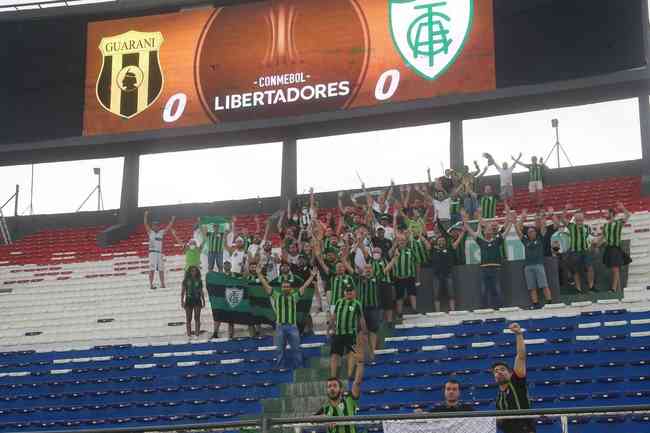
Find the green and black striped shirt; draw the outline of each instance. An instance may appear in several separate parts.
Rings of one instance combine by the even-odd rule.
[[[213,253],[218,253],[223,252],[224,242],[224,234],[213,231],[215,232],[208,233],[207,236],[208,252]]]
[[[607,246],[617,247],[621,248],[622,238],[622,230],[625,223],[621,220],[616,220],[611,222],[606,223],[603,227],[603,235]]]
[[[395,278],[400,279],[415,278],[416,274],[416,266],[417,260],[415,251],[409,247],[399,249],[399,256],[396,261],[395,265],[393,269]]]
[[[358,278],[358,286],[360,294],[360,300],[363,308],[378,308],[379,304],[377,286],[377,280],[374,276],[370,277],[362,277],[364,276]]]
[[[450,212],[452,215],[456,214],[460,214],[460,199],[458,198],[451,198],[450,201]]]
[[[385,270],[388,264],[388,262],[384,259],[374,260],[376,259],[370,259],[369,262],[372,267],[373,275],[377,280],[378,282],[387,283],[391,283],[391,276],[386,274]]]
[[[588,226],[584,224],[579,225],[575,223],[570,223],[566,226],[569,232],[570,240],[570,249],[574,252],[583,252],[589,249],[588,239],[590,232],[590,230]]]
[[[356,288],[354,279],[351,275],[347,274],[341,275],[334,275],[330,280],[330,284],[329,288],[332,293],[331,298],[331,305],[335,305],[339,299],[343,298],[344,290],[346,286],[351,285]]]
[[[495,218],[496,214],[497,197],[493,195],[483,195],[480,199],[479,205],[481,209],[481,218]]]
[[[355,416],[358,410],[358,402],[355,398],[348,394],[343,397],[338,405],[333,405],[329,403],[325,405],[318,411],[316,415],[322,415],[330,417],[345,416]],[[353,425],[342,425],[327,429],[327,433],[356,433],[356,427]]]
[[[273,302],[273,307],[276,314],[276,323],[280,325],[297,325],[297,304],[300,298],[300,294],[296,291],[293,291],[288,295],[279,290],[274,290],[271,295]]]
[[[335,319],[335,335],[356,335],[359,318],[361,317],[362,311],[362,305],[357,299],[350,300],[343,298],[336,302],[334,311]]]
[[[536,163],[534,164],[529,165],[529,182],[543,182],[544,172],[544,165]]]

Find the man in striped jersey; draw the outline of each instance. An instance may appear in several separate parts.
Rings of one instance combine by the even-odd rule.
[[[616,209],[608,209],[608,215],[607,222],[603,227],[601,236],[598,241],[599,246],[605,244],[605,249],[603,255],[603,262],[607,267],[611,269],[612,277],[610,292],[618,294],[621,290],[620,271],[621,267],[630,263],[630,259],[626,255],[621,247],[622,243],[622,231],[623,227],[628,221],[630,217],[629,211],[624,207],[623,203],[619,202],[616,207],[625,215],[620,219],[616,219]]]
[[[379,297],[378,290],[378,279],[374,274],[372,264],[368,263],[364,267],[358,276],[357,283],[360,294],[360,299],[363,310],[363,314],[369,334],[369,358],[374,361],[374,356],[377,345],[377,333],[380,327]]]
[[[327,403],[322,406],[316,414],[325,416],[334,417],[355,416],[358,410],[358,403],[361,396],[361,385],[363,381],[364,366],[363,357],[357,354],[356,359],[357,366],[354,380],[351,386],[350,393],[344,393],[344,389],[341,380],[337,377],[330,377],[326,382]],[[357,433],[355,424],[341,425],[334,423],[328,426],[327,433]]]
[[[393,319],[393,310],[395,307],[395,290],[393,285],[390,271],[387,269],[389,262],[383,255],[382,250],[376,246],[372,248],[372,256],[368,258],[368,262],[372,268],[372,276],[377,279],[377,285],[379,294],[380,306],[384,313],[384,320],[387,325],[392,325]]]
[[[496,208],[498,200],[498,196],[494,193],[491,185],[485,185],[484,189],[484,193],[480,196],[479,203],[479,209],[480,217],[484,219],[491,219],[495,218],[496,214]]]
[[[536,156],[531,156],[531,164],[525,164],[520,162],[512,156],[514,166],[518,164],[528,169],[529,175],[529,193],[534,198],[535,202],[538,206],[541,206],[543,202],[542,194],[543,190],[543,182],[545,169],[547,168],[544,163],[542,158],[539,159],[539,164]]]
[[[338,370],[341,357],[348,355],[348,378],[351,378],[354,370],[354,357],[349,356],[350,353],[361,354],[361,360],[363,360],[363,351],[366,340],[366,335],[367,329],[361,304],[356,298],[356,289],[354,285],[350,284],[345,286],[344,297],[338,300],[333,308],[334,312],[334,320],[329,322],[329,331],[332,336],[331,343],[330,372],[332,377],[338,377]]]
[[[574,277],[575,285],[576,289],[579,293],[583,293],[582,284],[582,272],[586,270],[588,287],[590,291],[595,292],[593,261],[591,250],[590,238],[591,232],[590,227],[584,223],[584,214],[579,211],[574,214],[573,221],[569,223],[568,213],[569,205],[567,205],[561,217],[561,222],[566,226],[570,238],[569,259],[570,267]]]
[[[305,282],[297,291],[293,290],[288,281],[283,282],[280,290],[274,290],[262,273],[260,269],[257,269],[257,275],[261,284],[272,299],[272,305],[276,315],[276,333],[274,339],[274,344],[277,349],[277,364],[280,366],[287,365],[291,368],[299,368],[302,364],[302,354],[300,350],[300,337],[297,325],[297,305],[300,299],[304,294],[305,290],[312,282],[316,276],[316,272],[312,272],[309,278]],[[289,349],[288,354],[286,347],[289,343]]]
[[[528,395],[526,376],[526,358],[527,354],[523,331],[519,324],[513,323],[509,325],[509,329],[516,337],[516,355],[513,368],[501,361],[497,362],[492,365],[492,371],[496,382],[498,386],[498,390],[496,406],[498,411],[502,411],[506,412],[512,410],[531,409],[531,404]],[[498,428],[505,433],[536,433],[535,421],[531,419],[509,419],[497,421]]]
[[[201,230],[207,245],[208,255],[208,271],[214,271],[215,265],[216,265],[218,271],[222,272],[223,269],[224,233],[220,232],[218,225],[212,223],[210,230],[207,230],[206,226],[201,226]]]
[[[416,269],[417,259],[415,251],[412,249],[406,236],[401,234],[397,240],[397,244],[394,251],[393,260],[388,266],[388,270],[393,272],[395,280],[396,302],[396,320],[401,320],[402,316],[404,299],[408,296],[411,307],[416,312],[416,298],[417,294],[416,281]]]

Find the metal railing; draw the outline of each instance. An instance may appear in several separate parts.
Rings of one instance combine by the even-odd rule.
[[[82,429],[75,429],[74,433],[132,433],[186,431],[230,431],[270,433],[279,430],[325,427],[333,422],[339,425],[352,424],[356,426],[373,425],[389,422],[422,422],[440,419],[485,418],[494,418],[500,420],[526,418],[561,418],[563,431],[566,431],[568,417],[620,415],[631,415],[650,414],[650,404],[640,405],[597,406],[545,409],[514,410],[506,412],[498,411],[448,412],[375,415],[364,415],[348,417],[330,417],[318,416],[290,418],[275,418],[261,417],[248,420],[208,423],[202,423],[178,425],[158,425],[138,427]],[[12,433],[42,433],[46,430],[30,431],[26,428]],[[69,433],[71,430],[51,430],[46,433]]]

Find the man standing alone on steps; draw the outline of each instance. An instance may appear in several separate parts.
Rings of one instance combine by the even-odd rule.
[[[165,288],[164,271],[163,238],[170,229],[174,225],[175,218],[173,215],[168,225],[162,230],[158,222],[152,222],[150,227],[148,223],[149,211],[145,209],[144,216],[144,227],[148,237],[148,245],[150,270],[149,275],[150,289],[156,289],[153,283],[155,272],[158,272],[161,285],[161,288]]]

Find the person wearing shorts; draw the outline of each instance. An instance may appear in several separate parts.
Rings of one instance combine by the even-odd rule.
[[[157,271],[161,284],[161,288],[165,288],[164,267],[163,241],[166,234],[172,227],[176,218],[173,215],[168,225],[162,230],[158,222],[152,222],[150,227],[148,223],[149,217],[149,211],[145,209],[144,216],[144,227],[148,237],[149,261],[149,277],[150,289],[156,289],[153,283],[155,274]]]
[[[520,162],[513,157],[514,165],[519,165],[528,169],[529,175],[529,181],[528,185],[531,198],[533,198],[538,206],[542,205],[543,180],[546,167],[541,157],[538,163],[537,156],[531,156],[531,164],[525,164]]]
[[[455,310],[455,293],[452,276],[452,270],[455,263],[456,253],[451,247],[451,237],[443,230],[444,236],[439,237],[432,246],[430,255],[434,278],[436,284],[434,284],[434,305],[436,313],[441,311],[441,294],[443,291],[447,293],[450,312]]]
[[[190,337],[193,335],[199,336],[201,331],[200,327],[201,323],[200,313],[202,308],[206,305],[205,296],[203,289],[203,284],[200,269],[196,266],[192,265],[186,270],[184,278],[182,282],[181,299],[181,305],[184,309],[186,313],[186,326],[187,336]],[[193,316],[195,324],[195,331],[193,334],[191,328]]]
[[[357,285],[359,289],[361,302],[363,310],[363,314],[369,334],[369,358],[373,361],[377,343],[377,336],[380,326],[379,299],[378,290],[378,280],[373,274],[373,270],[372,265],[368,263],[364,267],[362,271],[358,276],[357,281]]]
[[[393,311],[395,307],[395,303],[396,299],[395,294],[395,290],[392,281],[390,270],[386,270],[390,262],[383,258],[383,252],[379,247],[375,246],[372,250],[372,256],[368,258],[368,262],[372,267],[372,274],[375,279],[376,277],[379,297],[379,304],[384,314],[384,322],[389,326],[391,326],[393,322]]]
[[[404,299],[408,297],[412,309],[417,312],[416,299],[417,293],[416,282],[417,256],[406,237],[402,236],[398,238],[396,247],[393,258],[388,266],[388,271],[393,271],[396,296],[396,320],[401,320],[402,316]]]
[[[359,330],[364,336],[366,333],[366,325],[361,304],[356,298],[355,286],[351,284],[344,287],[344,297],[340,298],[332,307],[334,318],[329,324],[329,332],[332,336],[331,340],[330,361],[330,369],[331,377],[338,377],[338,369],[342,357],[352,353],[363,353],[363,347],[357,345],[357,335]],[[355,356],[348,356],[348,366],[347,371],[348,377],[353,377]]]
[[[525,234],[523,223],[527,216],[523,213],[521,219],[515,224],[515,228],[519,237],[525,248],[525,260],[524,271],[526,283],[530,294],[531,304],[531,309],[535,309],[540,308],[539,300],[537,290],[542,288],[546,304],[552,303],[552,295],[547,280],[544,264],[544,241],[537,231],[537,227],[533,226],[525,228]]]

